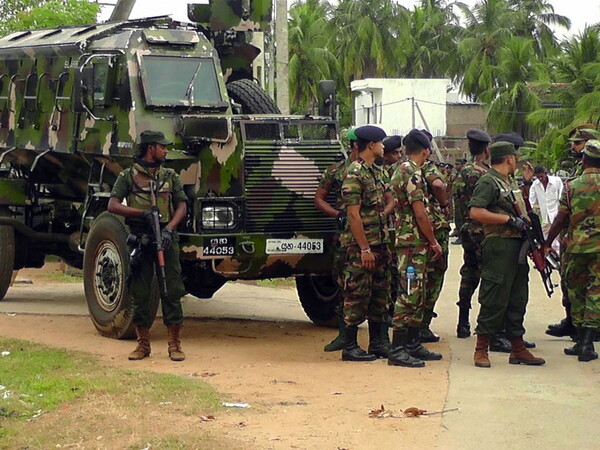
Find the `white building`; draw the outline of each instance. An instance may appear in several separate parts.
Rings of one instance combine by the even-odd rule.
[[[388,135],[404,135],[413,128],[427,129],[435,136],[444,136],[446,132],[446,113],[447,93],[451,86],[451,79],[386,79],[371,78],[350,82],[354,100],[354,123],[358,126],[370,124],[379,126],[385,130]]]

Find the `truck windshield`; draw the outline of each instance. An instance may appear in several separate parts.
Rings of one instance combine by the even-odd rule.
[[[192,58],[172,56],[161,56],[147,55],[143,57],[144,75],[144,87],[147,104],[158,106],[180,105],[189,106],[210,106],[223,102],[213,60],[209,58]]]

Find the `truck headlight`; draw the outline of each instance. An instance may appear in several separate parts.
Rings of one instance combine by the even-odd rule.
[[[236,222],[236,216],[234,207],[230,206],[221,206],[212,205],[208,206],[203,206],[202,211],[201,220],[203,229],[220,230],[228,230],[235,229],[237,225]]]

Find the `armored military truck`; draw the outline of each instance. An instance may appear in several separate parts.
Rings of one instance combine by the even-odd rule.
[[[191,23],[182,23],[163,17],[72,27],[18,32],[0,39],[0,299],[6,295],[14,269],[43,267],[46,255],[56,255],[73,267],[83,269],[85,293],[91,318],[100,335],[121,338],[132,336],[131,303],[126,281],[129,270],[127,227],[121,218],[106,212],[111,188],[119,172],[132,165],[139,133],[145,129],[160,130],[175,143],[166,163],[180,173],[188,199],[188,217],[180,227],[182,275],[188,293],[200,298],[210,298],[227,280],[249,280],[295,276],[301,303],[312,320],[322,325],[331,323],[337,292],[329,276],[331,264],[331,239],[336,223],[314,209],[313,200],[319,174],[343,155],[337,125],[329,116],[283,116],[271,99],[252,78],[252,63],[259,50],[249,43],[252,32],[269,27],[271,2],[243,0],[214,0],[208,5],[189,5]],[[156,287],[152,298],[157,309],[160,296]]]

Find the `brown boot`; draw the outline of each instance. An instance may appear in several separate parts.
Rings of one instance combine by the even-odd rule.
[[[186,357],[181,348],[180,336],[181,324],[171,325],[167,326],[168,332],[168,351],[170,359],[174,361],[183,361]]]
[[[488,368],[492,367],[489,358],[488,351],[490,343],[490,336],[486,335],[477,334],[477,339],[474,356],[474,363],[476,367]]]
[[[517,337],[510,337],[511,347],[511,353],[509,359],[509,363],[512,364],[537,365],[541,365],[545,364],[545,360],[541,358],[536,357],[530,352],[526,348],[522,336]]]
[[[129,354],[128,359],[131,360],[140,360],[151,355],[151,348],[150,344],[149,335],[150,328],[142,327],[136,325],[135,328],[137,339],[137,345],[134,351]]]

